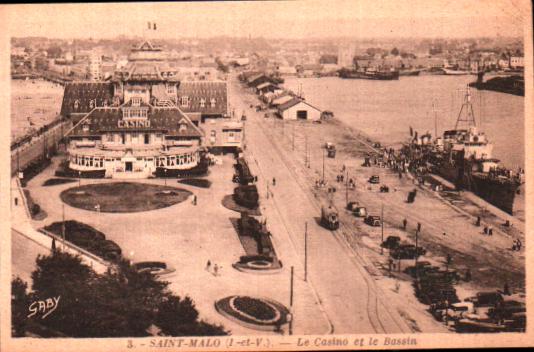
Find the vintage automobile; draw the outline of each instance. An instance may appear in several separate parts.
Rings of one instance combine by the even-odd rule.
[[[388,236],[387,239],[380,245],[384,248],[391,249],[397,248],[400,244],[400,237],[398,236]]]
[[[368,182],[372,184],[376,184],[380,183],[380,179],[378,175],[373,175],[369,178]]]
[[[234,189],[233,198],[236,203],[244,207],[251,209],[258,207],[259,196],[256,185],[240,185]]]
[[[330,158],[335,158],[336,152],[336,148],[334,144],[330,142],[326,142],[325,144],[325,148],[327,152],[327,156]]]
[[[367,215],[367,211],[365,207],[364,207],[358,206],[360,207],[356,207],[353,211],[354,216],[359,217],[366,217]]]
[[[358,207],[359,203],[355,201],[349,201],[347,204],[346,209],[352,212],[353,211]]]
[[[326,228],[330,230],[337,230],[339,227],[339,219],[338,215],[336,211],[330,207],[328,209],[322,208],[321,211],[321,225]]]
[[[371,215],[367,215],[369,216],[366,216],[364,222],[369,225],[375,227],[381,226],[381,220],[380,216]]]
[[[409,244],[400,244],[399,246],[393,249],[390,253],[391,256],[396,259],[415,259],[416,255],[418,257],[422,255],[426,254],[426,250],[420,246],[416,247],[415,245]]]

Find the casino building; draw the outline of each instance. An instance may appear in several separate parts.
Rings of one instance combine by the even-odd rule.
[[[233,150],[241,148],[243,128],[242,123],[228,116],[226,81],[180,81],[180,72],[169,64],[162,49],[146,41],[133,49],[124,68],[117,70],[109,82],[79,82],[66,84],[61,113],[73,121],[73,127],[67,134],[67,151],[68,165],[64,172],[84,177],[141,178],[157,176],[177,176],[194,173],[199,174],[207,171],[208,163],[205,155],[208,150]]]

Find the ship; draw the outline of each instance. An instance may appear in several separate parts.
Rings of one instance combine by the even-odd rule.
[[[399,80],[399,70],[379,68],[367,67],[369,68],[356,68],[350,69],[344,68],[339,71],[339,77],[347,79],[359,79],[382,80]]]
[[[480,90],[490,90],[510,94],[521,96],[525,96],[525,85],[524,76],[520,75],[510,75],[502,77],[499,76],[491,78],[484,82],[484,72],[479,72],[478,75],[477,81],[470,83],[469,85]]]
[[[412,68],[403,68],[399,70],[399,76],[417,76],[420,74],[421,70]]]
[[[484,133],[478,130],[471,101],[470,89],[467,85],[466,94],[454,129],[444,131],[443,136],[437,138],[432,141],[428,133],[418,138],[417,133],[409,145],[408,151],[412,164],[420,170],[424,170],[442,177],[455,185],[457,190],[466,190],[472,192],[489,203],[512,215],[515,196],[523,181],[524,173],[521,169],[515,172],[500,165],[500,161],[492,156],[493,146]]]

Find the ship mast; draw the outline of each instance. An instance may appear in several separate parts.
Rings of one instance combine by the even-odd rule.
[[[461,122],[466,123],[467,127],[476,126],[476,123],[474,115],[473,108],[471,101],[470,87],[467,85],[466,93],[461,109],[458,115],[455,127],[456,131]],[[463,113],[465,109],[465,117]]]

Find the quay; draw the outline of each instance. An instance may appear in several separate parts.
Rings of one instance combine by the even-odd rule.
[[[309,246],[316,257],[309,256],[311,278],[326,311],[332,319],[335,333],[350,331],[350,327],[366,325],[371,331],[380,325],[377,320],[390,322],[384,331],[400,331],[407,322],[398,316],[411,316],[424,331],[439,331],[426,312],[417,308],[417,299],[407,303],[391,292],[395,281],[384,275],[387,265],[380,246],[381,234],[344,211],[348,199],[367,207],[371,214],[379,214],[382,207],[385,223],[384,236],[398,236],[403,240],[414,241],[415,225],[423,226],[419,236],[419,244],[431,252],[424,259],[441,266],[448,255],[453,255],[456,270],[463,273],[468,269],[477,273],[468,288],[462,286],[460,299],[478,291],[500,289],[505,282],[512,283],[516,292],[525,292],[524,269],[525,252],[508,252],[514,239],[524,240],[524,225],[520,222],[510,228],[501,226],[508,217],[481,203],[462,197],[451,203],[407,176],[399,179],[397,174],[379,166],[363,167],[364,154],[381,152],[369,140],[335,120],[314,124],[304,121],[284,121],[270,114],[269,118],[249,107],[256,105],[257,97],[233,81],[229,102],[239,110],[243,109],[247,116],[247,146],[245,153],[253,156],[262,171],[264,182],[276,177],[276,186],[267,186],[277,191],[274,201],[280,213],[284,214],[288,228],[299,254],[303,257],[302,238],[302,224],[307,222],[313,239]],[[318,226],[314,219],[320,215],[320,205],[331,204],[339,213],[341,225],[340,230],[331,232]],[[374,316],[361,307],[352,305],[351,297],[378,297]],[[491,224],[498,231],[490,238],[482,235],[481,228],[475,226],[473,219],[477,213],[481,215],[483,223]],[[347,283],[344,311],[330,302],[328,297],[344,295],[334,283]],[[335,181],[342,169],[346,166],[347,177],[354,178],[356,188],[345,190],[346,186]],[[382,193],[366,181],[374,174],[379,174],[381,181],[391,189],[390,193]],[[338,151],[335,159],[324,157],[324,141],[336,142]],[[413,298],[413,290],[410,283],[399,279],[403,298]],[[414,204],[406,204],[406,195],[416,186],[420,191]],[[313,184],[323,177],[329,186],[318,190]],[[402,219],[407,219],[408,230],[402,230]],[[325,191],[332,186],[338,189],[334,194]],[[354,320],[356,315],[361,319],[357,324]]]

